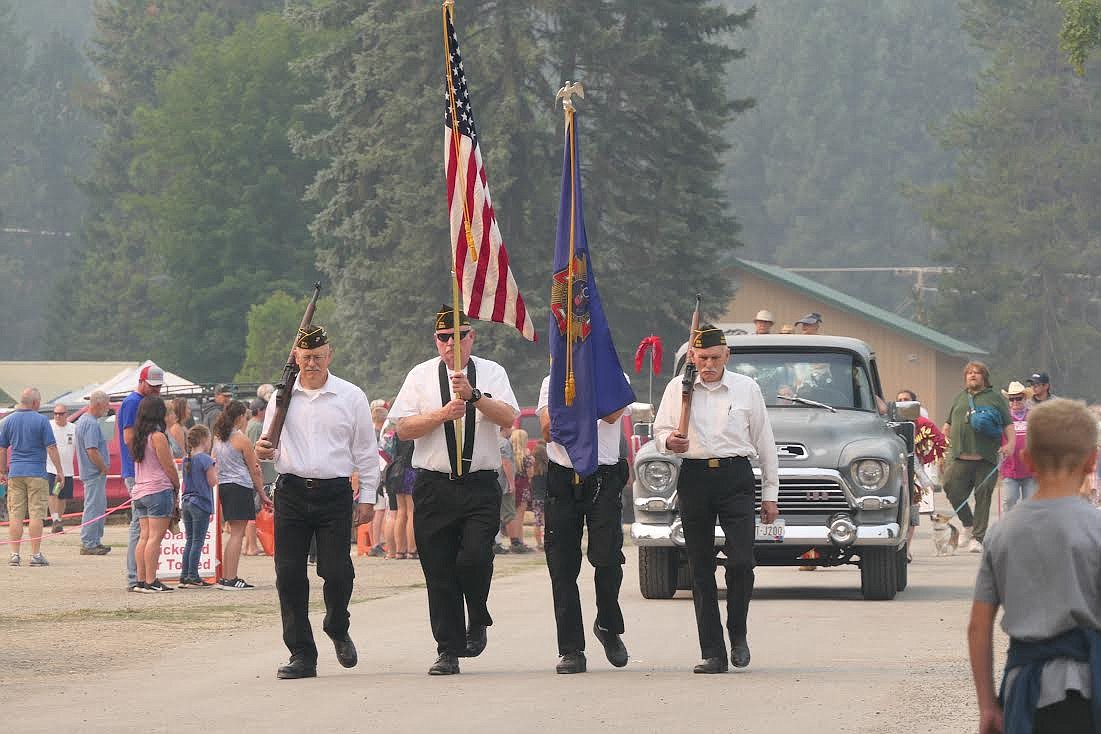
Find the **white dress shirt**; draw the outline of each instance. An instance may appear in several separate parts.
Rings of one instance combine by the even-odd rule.
[[[724,369],[722,379],[714,383],[704,383],[697,375],[693,393],[688,434],[689,450],[679,456],[692,459],[720,458],[742,456],[759,462],[762,480],[762,500],[777,501],[779,487],[777,454],[774,436],[760,388],[753,379]],[[682,406],[682,380],[677,376],[665,388],[654,424],[655,439],[660,451],[667,454],[666,439],[677,430]]]
[[[380,475],[378,446],[367,396],[359,387],[330,373],[324,385],[319,390],[305,390],[296,380],[275,459],[275,468],[281,474],[293,474],[304,478],[325,479],[350,476],[358,470],[360,482],[359,503],[375,504]],[[274,402],[265,417],[263,436],[267,434],[276,411]]]
[[[440,409],[443,405],[440,392],[438,371],[441,360],[438,356],[416,366],[408,373],[389,413],[389,419],[395,421],[407,417],[421,415]],[[500,434],[499,427],[484,416],[475,406],[475,437],[470,471],[491,470],[500,471],[501,459],[498,439]],[[452,472],[444,426],[440,425],[416,440],[411,464],[415,468],[445,473]],[[518,416],[519,407],[506,372],[500,364],[471,355],[476,371],[475,387],[495,399],[510,405]],[[465,418],[461,418],[464,445],[469,428]],[[451,374],[457,374],[447,368],[449,394]],[[461,374],[466,374],[465,367]]]
[[[598,465],[614,465],[620,460],[620,436],[621,432],[620,421],[610,424],[598,418],[597,422],[598,452]],[[549,441],[546,446],[548,458],[555,463],[563,467],[572,468],[572,463],[564,447],[557,442]],[[549,393],[550,377],[548,374],[542,381],[537,409],[537,415],[549,409]]]

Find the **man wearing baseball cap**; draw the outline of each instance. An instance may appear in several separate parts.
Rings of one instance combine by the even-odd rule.
[[[1045,371],[1031,374],[1027,381],[1027,385],[1032,388],[1033,394],[1031,401],[1032,405],[1042,403],[1054,397],[1051,392],[1049,375]]]
[[[800,333],[807,335],[818,335],[822,321],[821,315],[815,311],[804,316],[795,322],[796,327],[800,328]]]
[[[138,407],[142,399],[148,395],[159,394],[164,382],[164,371],[150,360],[139,371],[137,388],[124,399],[118,411],[116,419],[117,423],[122,477],[128,491],[132,491],[135,483],[135,467],[130,448]],[[131,513],[132,519],[129,531],[127,558],[127,575],[128,591],[134,591],[137,587],[137,574],[135,551],[140,533],[139,519],[135,513]]]
[[[234,393],[231,386],[224,384],[217,384],[214,389],[213,403],[206,404],[203,409],[203,423],[213,430],[214,423],[225,408],[233,399]]]

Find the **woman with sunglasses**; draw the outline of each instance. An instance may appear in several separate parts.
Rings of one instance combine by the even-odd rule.
[[[1002,479],[1003,511],[1008,512],[1019,501],[1028,499],[1036,490],[1034,475],[1023,459],[1022,454],[1026,445],[1027,419],[1031,402],[1025,388],[1018,380],[1010,383],[1003,393],[1009,402],[1016,438],[1014,451],[1004,457],[1000,466],[1000,472]]]

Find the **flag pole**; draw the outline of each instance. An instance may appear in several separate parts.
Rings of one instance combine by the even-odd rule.
[[[476,262],[477,256],[467,203],[465,176],[459,164],[461,135],[459,130],[451,61],[452,54],[448,29],[449,20],[453,25],[454,0],[444,0],[442,7],[443,29],[446,71],[452,126],[452,144],[455,150],[456,170],[456,184],[460,189],[458,193],[462,201],[465,233],[471,261]],[[452,337],[454,360],[454,372],[459,373],[462,368],[462,349],[460,333],[460,318],[461,304],[457,257],[454,242],[449,242],[449,255],[452,259],[453,331]],[[456,475],[461,476],[463,472],[463,423],[461,418],[454,420],[455,449],[456,461],[455,465]]]
[[[571,181],[570,209],[569,257],[567,270],[566,333],[566,369],[564,402],[566,406],[572,406],[576,392],[576,387],[573,366],[574,319],[572,315],[573,305],[573,290],[575,275],[576,201],[576,170],[574,122],[575,108],[571,98],[576,95],[584,99],[584,89],[581,83],[572,83],[567,80],[556,96],[556,100],[563,99],[566,144],[569,148]]]

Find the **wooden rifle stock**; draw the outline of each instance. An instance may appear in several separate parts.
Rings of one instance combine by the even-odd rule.
[[[294,383],[298,376],[300,369],[295,357],[295,346],[300,332],[307,329],[311,325],[321,288],[321,284],[319,280],[314,287],[314,292],[307,306],[299,327],[292,341],[291,349],[280,380],[276,387],[275,411],[267,432],[262,438],[271,443],[273,448],[278,448],[282,429],[286,419]]]
[[[696,303],[691,322],[690,334],[688,343],[689,347],[686,356],[686,362],[682,382],[682,402],[680,418],[677,432],[680,436],[687,437],[690,421],[691,406],[694,384],[697,373],[697,369],[693,359],[689,358],[693,349],[692,345],[699,329],[701,295],[696,293]]]

